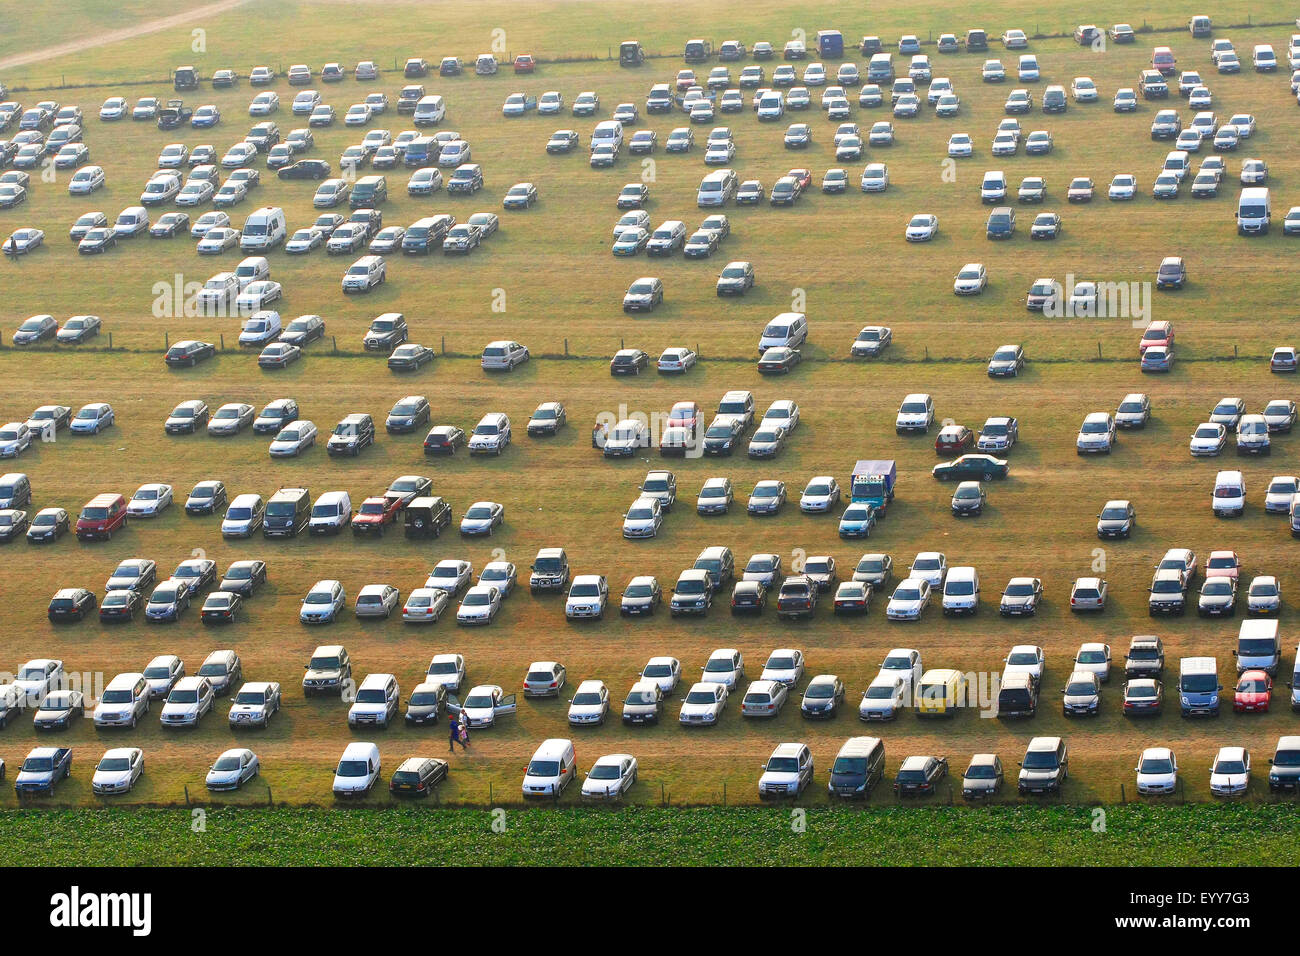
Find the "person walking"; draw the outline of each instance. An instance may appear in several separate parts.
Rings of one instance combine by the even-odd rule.
[[[460,713],[458,723],[458,730],[459,740],[464,750],[467,750],[469,739],[469,724],[468,719],[463,709]]]
[[[467,748],[465,742],[461,737],[461,731],[460,718],[456,715],[450,715],[449,720],[449,752],[454,752],[455,744],[460,741],[463,750]]]

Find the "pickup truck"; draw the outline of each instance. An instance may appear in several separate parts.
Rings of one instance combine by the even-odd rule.
[[[860,503],[865,502],[874,506],[878,518],[884,518],[888,505],[893,501],[896,482],[896,462],[892,460],[860,460],[855,465],[852,473],[851,490],[851,501]]]
[[[51,792],[59,780],[69,776],[72,756],[71,748],[39,747],[29,752],[22,764],[15,779],[15,791],[20,794],[27,792]]]
[[[157,129],[162,130],[169,130],[179,128],[189,123],[193,114],[193,109],[184,106],[182,99],[169,99],[166,107],[159,111],[157,119]]]
[[[507,97],[502,109],[502,113],[504,117],[521,116],[530,111],[537,110],[537,98],[533,96],[528,96],[522,93],[513,93]]]

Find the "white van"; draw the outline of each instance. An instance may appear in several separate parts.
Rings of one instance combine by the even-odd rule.
[[[1001,202],[1006,198],[1007,184],[1005,172],[992,170],[985,173],[981,185],[980,194],[982,202],[987,204]]]
[[[1239,234],[1268,234],[1271,217],[1270,190],[1266,187],[1251,187],[1241,189],[1237,213],[1237,229]]]
[[[258,310],[248,317],[242,324],[238,342],[241,347],[258,347],[275,338],[280,334],[282,327],[282,321],[279,312],[272,310]]]
[[[1212,511],[1216,516],[1239,515],[1244,513],[1246,494],[1243,472],[1235,470],[1219,471],[1216,477],[1212,500]]]
[[[591,136],[590,145],[593,149],[598,145],[604,143],[613,145],[617,151],[621,148],[623,141],[623,126],[621,122],[616,120],[607,120],[597,124]]]
[[[525,798],[548,797],[558,798],[576,777],[576,758],[572,740],[553,737],[544,741],[538,748],[529,763],[522,784],[522,793]]]
[[[1030,82],[1039,80],[1040,76],[1040,68],[1035,54],[1024,54],[1019,57],[1018,73],[1018,77],[1020,81]]]
[[[1233,652],[1237,660],[1237,670],[1238,674],[1251,669],[1262,669],[1271,675],[1275,675],[1281,659],[1280,625],[1278,619],[1249,619],[1241,621],[1237,647]]]
[[[426,95],[417,101],[412,119],[413,124],[417,127],[436,125],[445,118],[445,102],[442,95]]]
[[[703,178],[697,193],[697,207],[704,208],[722,206],[735,197],[738,187],[738,178],[733,169],[722,169],[710,173]]]
[[[757,107],[757,118],[761,121],[771,121],[779,119],[784,115],[784,95],[778,90],[769,90],[760,97]]]
[[[876,83],[893,82],[894,74],[891,55],[885,52],[880,52],[872,55],[868,64],[867,79],[868,83]]]
[[[1274,72],[1277,68],[1277,59],[1271,44],[1259,44],[1254,46],[1252,56],[1253,68],[1258,72]]]
[[[942,611],[945,616],[964,614],[975,614],[978,608],[980,588],[979,577],[975,568],[971,566],[955,566],[949,568],[944,581],[942,601]]]
[[[368,742],[353,742],[346,747],[337,766],[333,784],[333,795],[341,798],[365,795],[380,778],[381,770],[380,752],[376,744]]]
[[[325,534],[337,534],[350,524],[352,516],[352,506],[349,493],[345,491],[332,491],[321,494],[313,505],[308,525],[309,533],[318,535]]]
[[[1184,181],[1190,172],[1190,158],[1188,152],[1183,150],[1174,150],[1167,154],[1162,168],[1164,172],[1170,172],[1177,176],[1180,183]]]
[[[767,324],[760,338],[758,349],[760,355],[770,348],[781,347],[799,348],[806,341],[808,333],[808,324],[804,313],[796,312],[786,312],[777,315]]]
[[[282,207],[261,207],[248,216],[241,232],[240,247],[242,251],[269,250],[284,242],[287,234],[287,225]]]

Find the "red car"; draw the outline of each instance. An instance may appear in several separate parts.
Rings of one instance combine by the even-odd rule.
[[[515,58],[513,66],[515,74],[532,74],[535,70],[535,61],[531,55],[525,54],[520,54]]]
[[[96,496],[84,505],[74,528],[76,535],[80,540],[99,538],[109,540],[114,532],[125,528],[127,520],[127,501],[121,494],[104,493]]]
[[[692,401],[683,401],[674,404],[670,412],[667,427],[680,427],[694,430],[701,424],[701,416],[698,404]]]
[[[1144,332],[1140,340],[1139,347],[1140,354],[1145,353],[1147,349],[1156,346],[1173,347],[1175,337],[1172,323],[1168,321],[1155,321],[1150,323]]]
[[[1252,712],[1268,712],[1270,708],[1271,694],[1273,682],[1265,670],[1253,669],[1241,673],[1235,692],[1233,707],[1235,713]]]
[[[358,536],[369,534],[382,535],[387,525],[395,522],[396,517],[402,506],[401,498],[391,499],[380,496],[365,498],[352,521],[353,534]]]
[[[961,454],[974,449],[975,439],[973,431],[964,425],[944,425],[936,436],[935,449],[938,454]]]
[[[1205,571],[1206,577],[1215,576],[1223,576],[1235,580],[1239,579],[1240,563],[1239,557],[1235,551],[1225,550],[1211,551],[1207,562]]]
[[[812,183],[812,175],[811,170],[804,168],[793,168],[788,171],[786,175],[794,178],[798,184],[801,191],[808,189]]]

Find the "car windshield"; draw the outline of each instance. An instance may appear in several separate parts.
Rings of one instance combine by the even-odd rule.
[[[1245,766],[1243,761],[1239,759],[1225,759],[1221,758],[1216,761],[1213,769],[1213,773],[1221,775],[1236,775],[1245,773]]]

